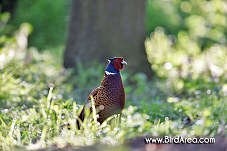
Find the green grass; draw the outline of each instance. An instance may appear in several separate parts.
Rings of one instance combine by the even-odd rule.
[[[217,82],[198,79],[184,81],[184,86],[182,91],[176,91],[172,89],[175,87],[167,87],[168,81],[157,78],[152,81],[148,81],[145,75],[141,73],[133,74],[126,69],[122,71],[122,75],[127,97],[127,104],[121,118],[121,122],[118,122],[117,118],[112,117],[101,125],[94,120],[96,116],[87,114],[81,130],[76,129],[76,119],[87,96],[91,90],[99,85],[103,75],[104,65],[95,63],[89,68],[84,68],[80,63],[76,71],[63,69],[60,64],[61,60],[55,59],[56,56],[46,53],[40,53],[33,48],[23,50],[16,42],[18,37],[8,37],[7,42],[3,41],[1,44],[0,55],[2,59],[0,63],[0,146],[0,150],[37,149],[44,148],[52,145],[63,146],[68,143],[78,146],[85,146],[97,143],[115,145],[121,144],[134,137],[145,135],[160,136],[167,135],[172,136],[181,135],[186,137],[193,136],[215,136],[221,133],[227,134],[225,129],[227,121],[226,117],[227,113],[227,86],[224,80]],[[65,126],[61,126],[69,122],[71,127]]]

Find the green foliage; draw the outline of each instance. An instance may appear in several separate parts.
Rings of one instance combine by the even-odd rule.
[[[1,23],[0,29],[0,33],[3,33],[4,30],[6,25],[7,25],[7,23],[10,17],[10,14],[8,13],[1,13],[0,16],[0,25]]]
[[[146,26],[148,33],[151,33],[157,26],[161,26],[168,30],[168,32],[172,33],[173,34],[177,33],[178,30],[184,28],[184,26],[182,23],[183,18],[184,16],[183,14],[179,12],[179,5],[175,5],[176,1],[178,4],[177,0],[170,1],[160,0],[147,0],[147,4],[146,21]]]
[[[147,29],[149,33],[151,32],[158,26],[164,27],[168,32],[172,34],[177,35],[180,30],[184,30],[188,32],[194,36],[199,36],[201,43],[209,44],[211,42],[217,41],[222,41],[225,39],[221,39],[227,34],[226,25],[226,11],[225,7],[227,2],[224,0],[217,1],[215,0],[208,1],[204,0],[174,0],[170,1],[160,0],[159,1],[153,0],[148,0],[147,5],[147,14],[146,19]]]
[[[69,7],[69,1],[61,0],[52,1],[50,0],[32,0],[34,1],[26,0],[19,0],[21,1],[17,1],[17,6],[13,15],[11,24],[15,25],[17,28],[21,23],[25,22],[29,22],[33,27],[33,32],[31,35],[29,43],[30,46],[34,46],[43,49],[50,47],[50,46],[55,47],[61,46],[65,42],[66,32],[66,26]]]
[[[215,82],[221,87],[223,82],[225,82],[227,70],[227,38],[226,40],[227,23],[222,20],[226,20],[224,8],[222,9],[226,3],[225,1],[192,1],[180,1],[176,4],[187,14],[185,19],[183,21],[188,30],[182,30],[177,33],[177,37],[166,35],[164,29],[160,27],[157,28],[146,41],[146,50],[149,62],[152,64],[152,68],[157,74],[160,77],[168,79],[168,86],[174,88],[174,91],[188,91],[188,85],[195,84],[195,88],[197,84],[203,85],[203,83],[208,83],[213,86]],[[198,4],[204,4],[202,5],[196,5]],[[200,6],[202,7],[195,7]]]
[[[209,1],[200,0],[196,1],[192,0],[188,1],[176,1],[169,1],[169,3],[184,13],[184,19],[181,20],[185,28],[176,33],[176,37],[172,35],[167,35],[163,27],[157,27],[151,35],[145,42],[146,49],[148,60],[163,86],[160,87],[163,92],[168,96],[167,101],[172,104],[174,109],[171,109],[170,119],[174,119],[174,117],[182,117],[182,122],[175,123],[177,120],[168,120],[170,127],[167,126],[167,134],[172,133],[171,128],[171,124],[175,124],[182,128],[183,134],[190,135],[214,135],[217,131],[222,131],[226,124],[226,118],[221,115],[225,115],[227,110],[226,96],[227,62],[227,47],[226,30],[227,32],[226,12],[224,8],[226,5],[226,1],[217,1],[213,0]],[[166,107],[164,111],[168,111]],[[158,125],[158,130],[161,130]]]

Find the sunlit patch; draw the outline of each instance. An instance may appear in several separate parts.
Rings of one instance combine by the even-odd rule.
[[[172,69],[172,64],[170,62],[166,62],[164,65],[164,67],[167,71],[168,70]]]
[[[182,1],[181,5],[180,6],[181,10],[187,13],[191,12],[192,8],[191,4],[187,1]]]
[[[179,98],[175,97],[170,97],[166,100],[170,103],[175,103],[179,101]]]
[[[225,84],[222,86],[222,90],[224,94],[224,96],[227,96],[227,84]]]

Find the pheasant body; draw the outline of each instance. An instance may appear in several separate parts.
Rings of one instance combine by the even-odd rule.
[[[94,102],[96,107],[97,105],[99,112],[98,111],[99,116],[98,121],[101,123],[106,119],[112,115],[120,113],[123,109],[125,104],[125,95],[124,88],[122,82],[121,77],[118,73],[117,75],[105,75],[100,87],[96,96],[94,96]]]
[[[89,95],[87,99],[87,101],[82,111],[79,116],[82,122],[84,119],[84,112],[85,108],[90,108],[91,110],[91,103],[90,96],[93,96],[94,100],[94,104],[99,116],[98,115],[97,121],[101,123],[103,122],[109,117],[115,114],[119,114],[124,109],[125,103],[125,93],[124,88],[119,70],[123,68],[123,64],[127,64],[126,63],[122,57],[114,57],[116,58],[109,59],[109,63],[106,68],[103,80],[101,81],[101,85],[92,91]],[[77,123],[77,124],[79,128],[79,123]]]

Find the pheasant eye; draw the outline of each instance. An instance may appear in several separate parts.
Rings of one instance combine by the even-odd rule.
[[[121,62],[120,67],[120,69],[123,69],[123,64]]]

